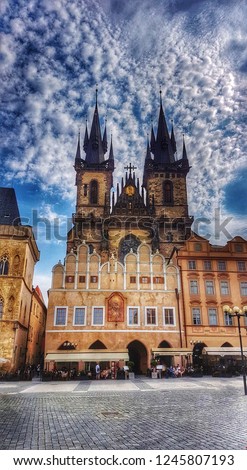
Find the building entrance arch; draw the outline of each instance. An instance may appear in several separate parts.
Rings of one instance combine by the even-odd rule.
[[[136,340],[130,342],[127,347],[128,348],[129,356],[129,360],[134,363],[134,366],[133,371],[137,374],[146,374],[147,366],[147,351],[145,346],[140,341]]]

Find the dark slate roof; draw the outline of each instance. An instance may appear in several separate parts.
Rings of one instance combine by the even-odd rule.
[[[0,187],[0,225],[20,225],[20,216],[15,191],[13,188],[6,188]]]

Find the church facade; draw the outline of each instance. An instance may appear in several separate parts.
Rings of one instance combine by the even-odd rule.
[[[108,153],[107,133],[105,128],[102,138],[96,93],[96,103],[90,132],[86,129],[83,144],[83,157],[79,135],[74,167],[76,174],[77,195],[76,211],[73,215],[73,227],[67,236],[67,250],[64,263],[59,262],[53,269],[52,286],[50,290],[46,331],[46,366],[48,370],[64,367],[74,368],[78,371],[87,370],[96,362],[100,362],[104,368],[122,367],[129,360],[134,363],[136,373],[146,373],[153,359],[158,357],[161,362],[168,364],[188,361],[193,351],[187,337],[185,308],[178,260],[173,251],[183,248],[190,237],[193,219],[188,212],[186,177],[190,169],[184,140],[181,157],[177,157],[176,142],[173,127],[169,134],[161,100],[156,134],[152,126],[151,139],[147,143],[142,182],[135,176],[135,169],[130,162],[126,168],[126,173],[113,193],[114,157],[112,139]]]

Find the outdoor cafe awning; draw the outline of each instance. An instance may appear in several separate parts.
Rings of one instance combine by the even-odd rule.
[[[218,356],[241,356],[241,351],[239,347],[204,347],[202,353],[204,354]],[[243,348],[243,352],[244,356],[247,356],[247,348]]]
[[[152,353],[155,357],[158,356],[184,356],[191,355],[192,353],[191,349],[187,348],[160,348],[156,349],[152,349]]]
[[[108,350],[99,350],[73,351],[59,351],[48,353],[45,358],[45,362],[51,362],[49,361],[60,362],[76,362],[80,361],[93,362],[97,361],[99,362],[118,361],[120,360],[129,361],[128,349],[123,350],[114,351]]]

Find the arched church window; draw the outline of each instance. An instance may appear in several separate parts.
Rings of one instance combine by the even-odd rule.
[[[7,275],[9,270],[9,264],[8,257],[5,255],[0,258],[0,275]]]
[[[122,262],[123,264],[124,258],[126,256],[132,249],[133,253],[137,253],[138,246],[139,246],[141,242],[140,241],[137,237],[131,234],[129,235],[128,235],[122,240],[121,241],[119,247],[119,256],[120,262]]]
[[[163,200],[164,204],[172,204],[173,202],[173,185],[171,181],[164,181],[163,186]]]
[[[3,305],[3,300],[0,296],[0,321],[2,319],[3,315],[3,307],[4,303]]]
[[[90,203],[93,204],[97,204],[98,202],[98,181],[94,180],[92,180],[90,184]]]

